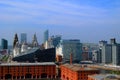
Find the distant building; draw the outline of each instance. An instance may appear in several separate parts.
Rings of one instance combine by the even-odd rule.
[[[120,44],[116,43],[116,41],[115,38],[111,39],[110,43],[111,41],[111,44],[109,44],[103,45],[101,50],[102,54],[102,63],[106,64],[119,65],[120,65]]]
[[[99,41],[99,48],[102,49],[102,45],[103,46],[107,44],[107,41],[103,40],[100,40],[102,41]]]
[[[52,48],[56,48],[59,44],[61,39],[61,35],[55,35],[57,36],[53,36],[48,39],[49,40],[45,42],[44,45],[45,49]]]
[[[112,47],[112,64],[115,65],[119,65],[120,67],[120,44],[113,44]]]
[[[47,40],[48,42],[49,35],[49,31],[47,29],[44,33],[44,44]]]
[[[80,43],[80,40],[61,40],[60,45],[57,48],[59,48],[61,51],[58,52],[57,54],[62,54],[63,55],[63,61],[68,62],[70,61],[70,55],[72,53],[74,55],[72,56],[73,57],[73,62],[80,62],[82,58],[81,56],[82,56],[82,44]],[[58,53],[61,52],[61,53]],[[59,47],[60,47],[60,48]]]
[[[94,50],[99,50],[99,45],[94,43],[82,43],[83,52],[82,53],[82,59],[85,60],[92,60],[93,55],[92,57],[92,55]]]
[[[1,39],[1,48],[4,49],[8,49],[8,41],[5,39]]]
[[[27,34],[25,33],[21,33],[21,44],[25,43],[23,42],[27,43]]]
[[[106,44],[108,45],[104,45],[102,48],[102,63],[107,64],[111,64],[112,62],[112,45],[110,44]]]
[[[32,42],[32,47],[38,47],[39,44],[38,43],[36,34],[34,34]]]
[[[61,70],[61,80],[88,80],[88,75],[99,74],[99,70],[92,68],[85,67],[84,65],[76,64],[71,65],[73,64],[65,64],[60,66]]]
[[[18,43],[19,42],[17,32],[14,37],[13,46],[14,49],[15,47],[17,42]]]
[[[31,48],[33,49],[29,49],[29,50],[24,52],[18,53],[16,49],[16,53],[13,59],[12,58],[13,61],[22,62],[32,62],[30,63],[39,62],[55,62],[55,58],[56,56],[55,52],[55,48],[47,49],[40,50],[39,48]],[[18,50],[19,50],[19,49],[18,48]]]

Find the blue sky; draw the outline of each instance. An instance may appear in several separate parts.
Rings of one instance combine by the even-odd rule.
[[[97,43],[100,40],[110,40],[108,39],[115,37],[119,43],[120,41],[120,0],[0,0],[0,38],[7,38],[5,39],[9,40],[9,44],[12,44],[13,38],[15,33],[19,33],[18,34],[25,32],[23,33],[27,33],[28,37],[28,41],[30,42],[32,38],[32,36],[35,32],[37,34],[38,40],[41,43],[43,40],[43,33],[47,28],[52,36],[53,35],[59,34],[63,36],[63,39],[80,39],[82,43],[83,42],[93,42]]]

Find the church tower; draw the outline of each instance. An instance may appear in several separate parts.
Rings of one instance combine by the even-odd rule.
[[[36,34],[34,34],[32,42],[32,46],[34,47],[38,47],[38,43],[37,39]]]
[[[15,48],[17,41],[18,43],[18,37],[16,32],[13,43],[13,48]]]

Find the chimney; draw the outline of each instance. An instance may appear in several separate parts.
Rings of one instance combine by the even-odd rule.
[[[72,52],[70,55],[70,63],[72,66],[72,61],[73,57]]]

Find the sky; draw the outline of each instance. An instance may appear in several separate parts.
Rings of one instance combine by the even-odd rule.
[[[9,45],[11,45],[13,41],[14,35],[16,32],[19,36],[22,33],[27,33],[28,38],[28,42],[31,42],[32,40],[33,34],[36,33],[39,43],[42,43],[43,41],[43,35],[44,31],[48,29],[51,37],[51,35],[62,35],[62,38],[65,39],[79,39],[82,41],[80,42],[93,43],[97,43],[101,40],[105,40],[109,41],[110,38],[116,38],[118,43],[119,41],[120,43],[120,0],[0,0],[0,39],[3,38],[7,39],[9,41]]]

